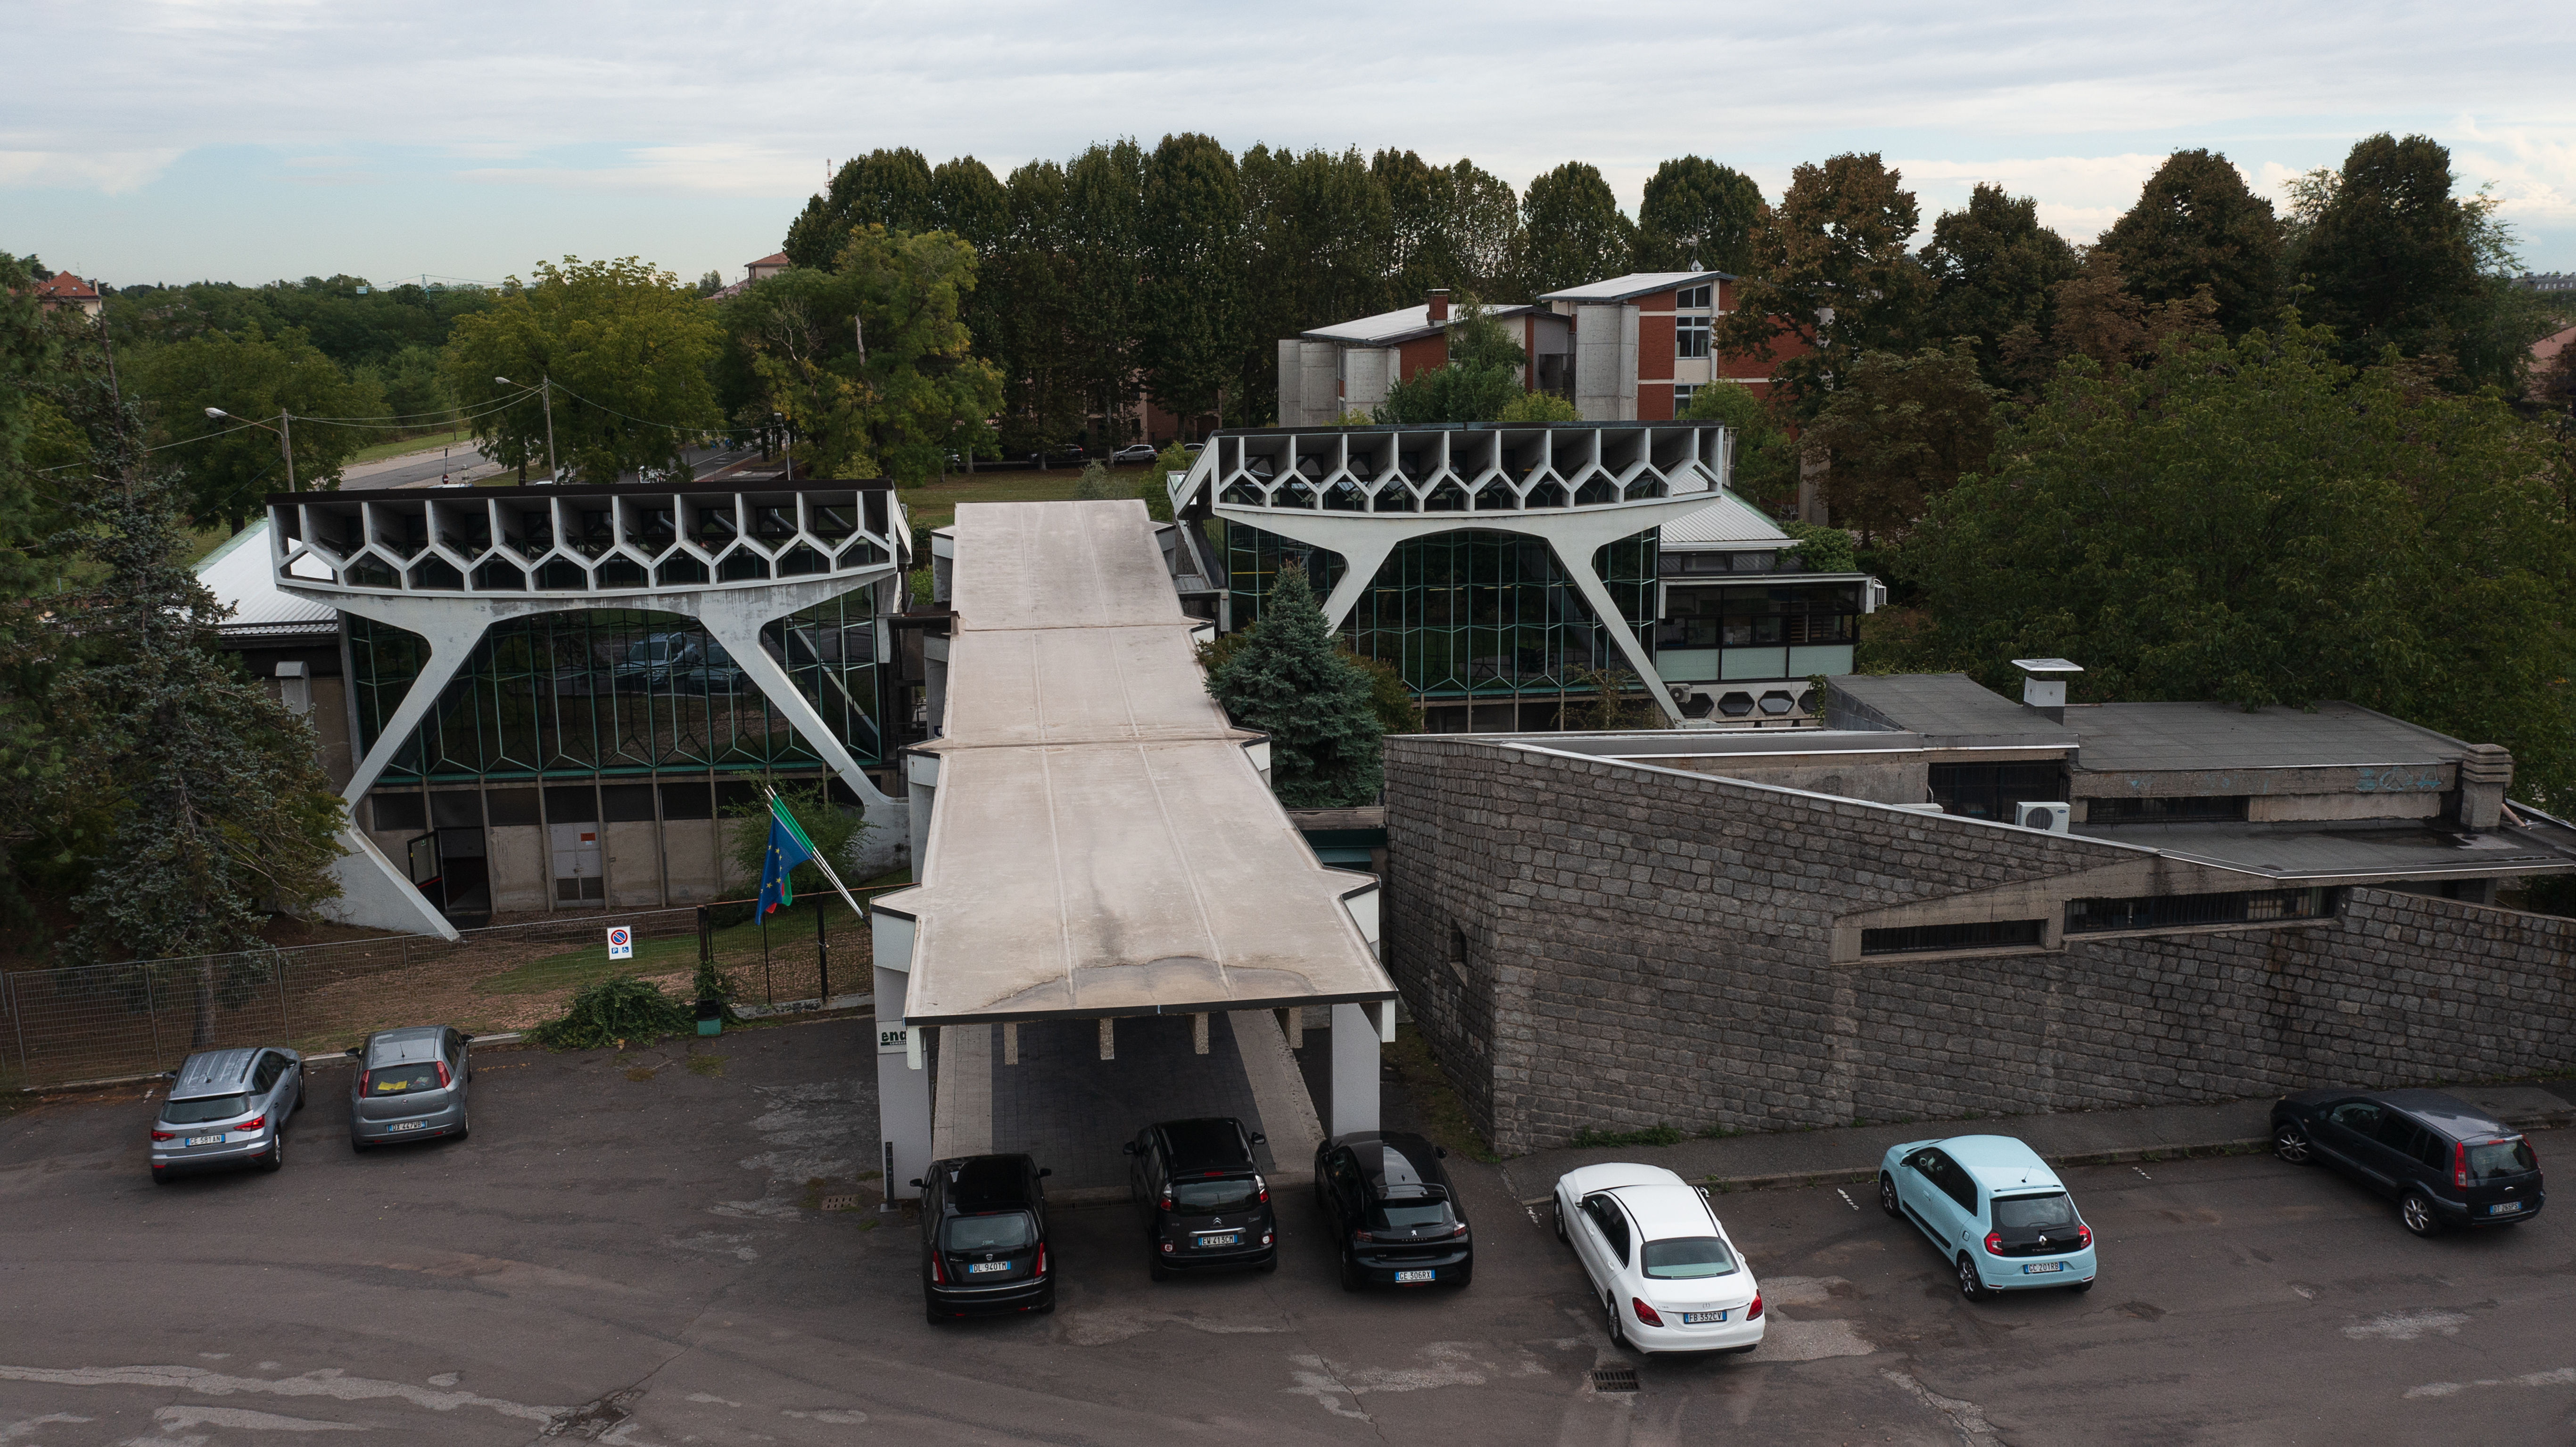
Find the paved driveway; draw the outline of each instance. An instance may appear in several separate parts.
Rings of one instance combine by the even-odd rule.
[[[1385,1442],[2211,1443],[2564,1440],[2576,1402],[2576,1245],[2564,1207],[2511,1232],[2415,1242],[2382,1203],[2329,1177],[2254,1157],[2075,1170],[2070,1180],[2103,1241],[2104,1281],[2091,1295],[1962,1304],[1933,1251],[1850,1187],[1720,1196],[1720,1210],[1763,1274],[1774,1325],[1760,1354],[1721,1362],[1646,1361],[1637,1393],[1598,1393],[1591,1372],[1614,1358],[1572,1259],[1516,1200],[1546,1188],[1491,1167],[1462,1169],[1482,1259],[1467,1293],[1345,1296],[1310,1204],[1284,1202],[1285,1262],[1275,1275],[1153,1284],[1120,1208],[1060,1212],[1063,1302],[1054,1316],[931,1329],[919,1317],[910,1229],[819,1204],[858,1189],[874,1148],[873,1037],[863,1021],[779,1027],[621,1056],[494,1052],[479,1062],[473,1139],[352,1156],[345,1142],[345,1076],[319,1075],[283,1170],[152,1187],[140,1137],[150,1106],[132,1098],[53,1104],[0,1121],[0,1440],[14,1444],[332,1442],[352,1428],[444,1444],[527,1443],[546,1435],[620,1442]],[[2559,1134],[2537,1138],[2545,1163],[2569,1160]]]

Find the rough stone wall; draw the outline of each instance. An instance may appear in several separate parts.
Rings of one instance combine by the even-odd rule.
[[[2220,1099],[2328,1083],[2376,1085],[2489,1077],[2576,1065],[2576,921],[2356,888],[2334,921],[2071,942],[2059,952],[1830,964],[1831,922],[1850,912],[2076,872],[2118,856],[2095,841],[1887,811],[1732,782],[1460,740],[1389,740],[1387,960],[1416,1020],[1496,1148],[1518,1152],[1562,1143],[1582,1128],[1759,1128]]]

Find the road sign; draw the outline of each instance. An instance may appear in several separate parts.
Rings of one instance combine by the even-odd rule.
[[[631,931],[628,927],[612,927],[607,930],[608,955],[611,960],[624,960],[633,958],[633,945]]]

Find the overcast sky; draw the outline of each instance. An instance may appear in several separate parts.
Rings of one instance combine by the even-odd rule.
[[[2183,146],[2219,148],[2267,192],[2376,131],[2427,133],[2448,144],[2465,186],[2493,183],[2533,270],[2576,268],[2576,4],[2049,6],[2020,0],[1969,7],[1327,3],[889,4],[357,4],[319,0],[94,0],[11,8],[8,81],[0,92],[0,248],[115,283],[334,274],[498,280],[541,257],[638,255],[691,277],[770,253],[830,162],[880,146],[979,156],[1000,176],[1032,157],[1067,158],[1093,140],[1204,130],[1230,146],[1412,148],[1434,163],[1465,156],[1516,184],[1569,158],[1600,166],[1629,209],[1660,159],[1695,152],[1748,171],[1775,200],[1793,165],[1849,150],[1881,151],[1916,189],[1928,223],[1984,179],[2039,198],[2042,219],[2082,242],[2127,208],[2161,156]]]

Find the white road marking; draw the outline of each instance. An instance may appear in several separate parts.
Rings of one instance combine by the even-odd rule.
[[[1858,1212],[1860,1208],[1845,1191],[1837,1186],[1836,1194],[1843,1199],[1846,1205],[1850,1207],[1853,1211]]]
[[[185,1366],[141,1364],[115,1367],[45,1368],[0,1364],[0,1379],[68,1386],[135,1386],[210,1396],[250,1393],[324,1398],[346,1402],[395,1399],[444,1413],[463,1407],[481,1407],[506,1417],[539,1422],[549,1422],[562,1408],[517,1403],[468,1392],[440,1391],[404,1383],[349,1376],[329,1367],[294,1377],[271,1379],[237,1377]]]
[[[2466,1383],[2443,1382],[2426,1384],[2408,1389],[2403,1395],[2408,1399],[2448,1397],[2471,1387],[2490,1387],[2514,1385],[2534,1387],[2576,1385],[2576,1366],[2557,1369],[2501,1379],[2481,1379]]]
[[[2456,1335],[2460,1327],[2469,1323],[2471,1318],[2463,1314],[2437,1311],[2407,1313],[2386,1313],[2368,1322],[2348,1325],[2342,1329],[2345,1336],[2357,1340],[2380,1338],[2399,1341],[2415,1341],[2428,1334]]]

